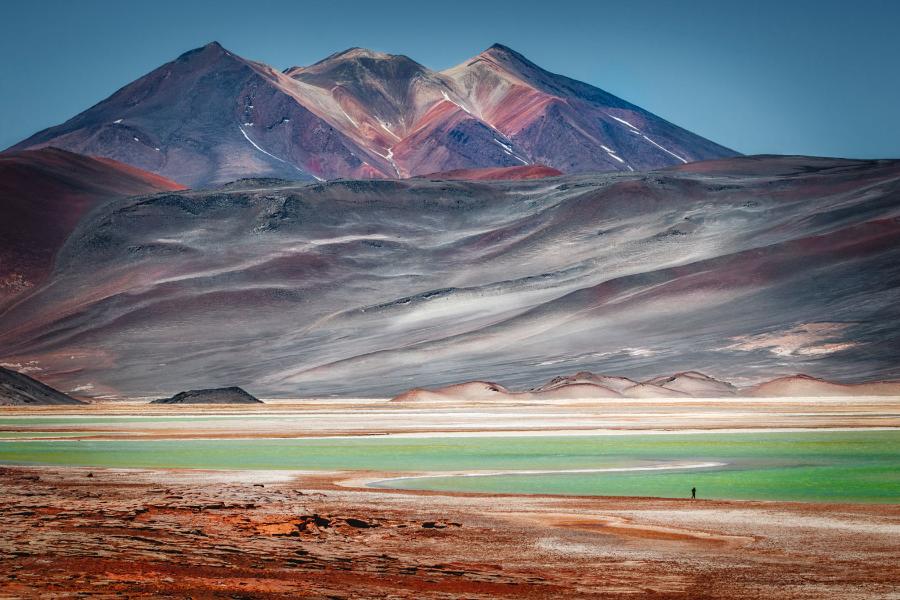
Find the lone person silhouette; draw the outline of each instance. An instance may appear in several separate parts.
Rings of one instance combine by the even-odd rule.
[[[692,487],[691,492],[691,500],[696,499],[696,487]]]

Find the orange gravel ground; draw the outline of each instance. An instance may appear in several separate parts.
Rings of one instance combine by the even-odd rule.
[[[399,492],[344,487],[350,474],[283,474],[0,467],[0,598],[70,597],[247,598],[752,598],[895,598],[900,590],[900,505],[821,505],[776,502],[698,501],[639,498],[579,498]]]

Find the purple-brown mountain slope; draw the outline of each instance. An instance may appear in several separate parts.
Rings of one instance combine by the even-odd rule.
[[[109,159],[88,157],[53,148],[43,150],[0,153],[0,309],[41,282],[50,271],[57,251],[83,216],[94,207],[113,198],[184,188],[161,177]]]
[[[0,316],[0,363],[36,365],[47,380],[68,390],[88,386],[132,396],[162,395],[166,390],[246,384],[262,397],[340,394],[392,395],[414,387],[435,387],[466,380],[498,381],[513,389],[531,389],[561,372],[614,373],[640,383],[660,373],[682,373],[644,384],[632,394],[720,393],[731,390],[690,370],[742,386],[797,372],[843,382],[898,379],[900,368],[900,162],[748,156],[645,173],[586,174],[524,181],[344,181],[312,184],[250,180],[207,191],[176,192],[111,201],[92,212],[67,240],[50,279]],[[622,391],[629,381],[584,379],[576,383]]]
[[[405,56],[353,48],[306,67],[294,67],[282,72],[242,58],[213,43],[185,54],[132,83],[69,121],[36,134],[13,147],[18,150],[52,145],[81,153],[111,157],[196,188],[246,177],[274,177],[292,180],[347,178],[394,178],[465,169],[541,164],[569,173],[593,171],[632,171],[736,155],[733,151],[701,138],[597,88],[545,71],[510,49],[496,45],[463,64],[443,72],[435,72]]]
[[[470,60],[444,72],[463,99],[463,107],[508,137],[519,155],[531,162],[544,164],[568,173],[595,171],[623,171],[644,170],[702,160],[732,156],[737,153],[678,127],[638,107],[593,86],[544,70],[510,48],[496,44]]]
[[[538,179],[561,176],[563,173],[555,169],[541,165],[521,165],[509,167],[494,167],[475,169],[461,169],[429,174],[420,177],[428,179],[457,180],[517,180]]]
[[[190,51],[121,89],[107,99],[60,125],[40,132],[14,147],[20,149],[51,145],[90,155],[106,156],[162,175],[190,186],[227,181],[253,175],[264,175],[292,179],[312,179],[310,168],[323,177],[369,175],[358,155],[364,152],[333,127],[308,110],[292,96],[294,90],[290,79],[267,66],[240,58],[214,42],[204,47]]]

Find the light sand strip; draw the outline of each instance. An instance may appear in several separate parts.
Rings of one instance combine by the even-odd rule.
[[[26,436],[10,438],[0,437],[0,442],[37,441],[59,442],[74,441],[84,438],[93,441],[238,441],[271,440],[276,441],[350,440],[402,438],[408,439],[536,437],[587,437],[651,435],[689,435],[767,433],[812,433],[847,432],[900,431],[900,427],[880,426],[861,426],[857,427],[760,427],[708,429],[564,429],[444,431],[440,430],[419,432],[362,432],[353,434],[285,436],[275,436],[268,432],[261,432],[257,435],[220,437],[210,436],[197,437],[157,434],[145,437],[141,432],[98,430],[81,432],[76,429],[64,432],[84,434],[53,437]],[[134,436],[124,440],[119,436]],[[17,432],[27,432],[27,430],[10,430]]]
[[[701,463],[692,463],[626,467],[544,470],[515,470],[493,471],[461,471],[431,472],[426,474],[411,476],[402,476],[365,482],[367,487],[389,487],[388,482],[405,481],[433,478],[456,477],[482,477],[516,475],[569,474],[604,473],[677,470],[700,469],[727,466],[728,463],[718,462],[705,462]],[[353,483],[359,483],[358,479]]]

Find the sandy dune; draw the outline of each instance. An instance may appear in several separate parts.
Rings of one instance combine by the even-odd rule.
[[[853,384],[841,384],[803,375],[797,375],[778,378],[753,387],[745,393],[749,395],[764,397],[785,396],[827,397],[857,395],[876,396],[900,396],[900,382],[872,382]]]
[[[494,382],[478,381],[461,383],[434,389],[415,388],[395,397],[394,402],[434,401],[445,400],[495,402],[499,400],[523,400],[578,399],[585,400],[622,397],[652,399],[703,398],[715,399],[737,396],[790,398],[795,397],[815,398],[824,397],[881,396],[900,397],[900,382],[885,381],[850,384],[843,384],[803,375],[786,376],[742,389],[726,381],[721,381],[707,375],[694,371],[659,376],[640,382],[623,377],[596,374],[586,371],[555,377],[542,386],[527,391],[514,391]]]

